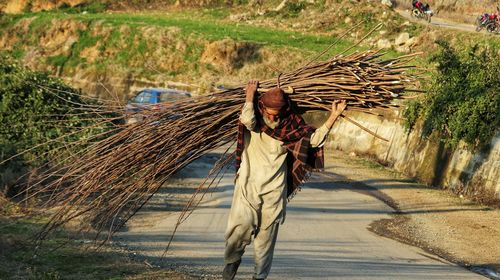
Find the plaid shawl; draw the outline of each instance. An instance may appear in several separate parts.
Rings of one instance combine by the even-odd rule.
[[[314,148],[310,148],[310,138],[315,129],[307,124],[299,114],[294,114],[288,105],[285,113],[278,126],[273,129],[264,124],[258,124],[258,129],[275,139],[283,142],[283,146],[287,149],[288,153],[287,158],[287,196],[289,200],[294,196],[304,182],[309,178],[310,174],[313,170],[322,170],[324,166],[324,153],[322,147]],[[238,130],[236,154],[236,170],[240,169],[241,157],[244,147],[244,132],[246,128],[240,121],[238,125]],[[260,111],[256,110],[257,120],[263,120]]]

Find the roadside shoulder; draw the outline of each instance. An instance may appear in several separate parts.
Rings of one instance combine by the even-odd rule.
[[[371,161],[347,155],[339,151],[333,151],[333,157],[327,157],[325,171],[341,175],[356,184],[368,186],[377,190],[383,194],[381,199],[395,210],[391,219],[385,219],[372,224],[370,230],[378,234],[406,243],[416,246],[460,265],[477,269],[491,269],[488,273],[496,272],[500,278],[500,210],[476,204],[466,199],[458,197],[445,190],[428,187]]]

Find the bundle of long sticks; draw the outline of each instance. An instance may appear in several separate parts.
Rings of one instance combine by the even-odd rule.
[[[143,121],[124,126],[75,155],[64,166],[58,165],[45,172],[43,179],[29,187],[29,197],[44,195],[45,206],[55,207],[53,214],[38,238],[43,239],[52,231],[76,218],[85,218],[87,222],[81,223],[81,231],[93,229],[96,239],[107,240],[151,198],[174,173],[213,149],[228,146],[236,141],[238,117],[245,100],[244,86],[188,99],[172,104],[166,104],[160,112],[150,112]],[[326,61],[306,66],[280,76],[280,84],[300,110],[330,110],[332,101],[340,99],[348,101],[347,111],[358,111],[374,114],[373,109],[387,110],[395,107],[392,101],[396,98],[402,98],[402,94],[412,82],[412,77],[405,72],[410,68],[407,64],[412,56],[403,56],[392,59],[382,59],[382,54],[373,50],[345,55],[338,55]],[[234,155],[230,147],[212,170],[207,179],[198,189],[196,194],[200,194],[210,188],[231,164]],[[187,205],[180,219],[181,223],[196,206],[202,197],[194,195]],[[263,92],[277,85],[276,78],[260,82],[259,92]]]

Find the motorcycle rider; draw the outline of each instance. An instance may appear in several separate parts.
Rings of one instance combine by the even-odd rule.
[[[420,1],[416,0],[412,0],[412,6],[417,9],[423,13],[424,13],[429,10],[429,4],[425,4]]]

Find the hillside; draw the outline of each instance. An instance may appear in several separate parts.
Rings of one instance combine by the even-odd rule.
[[[31,10],[37,11],[50,5],[60,8],[50,12],[34,12],[3,16],[0,20],[0,48],[20,59],[32,69],[46,70],[65,79],[72,85],[93,96],[119,95],[125,100],[129,94],[139,88],[150,86],[174,86],[200,93],[211,91],[216,85],[237,86],[250,77],[264,79],[276,76],[277,72],[267,65],[272,65],[281,71],[289,71],[326,48],[342,35],[345,35],[324,58],[344,50],[359,40],[378,24],[383,24],[365,39],[358,48],[378,48],[387,49],[390,56],[417,51],[432,52],[436,47],[434,43],[436,39],[449,39],[452,44],[470,44],[475,43],[499,45],[500,40],[482,35],[447,31],[411,23],[407,21],[390,8],[377,2],[367,1],[362,6],[358,2],[344,1],[315,1],[301,2],[289,1],[279,7],[280,1],[266,1],[264,6],[236,5],[230,7],[222,1],[209,1],[193,2],[209,7],[202,9],[193,6],[192,1],[130,1],[110,2],[67,0],[60,1],[29,0]],[[144,9],[160,9],[160,5],[164,12],[152,12]],[[4,2],[4,7],[13,5],[14,1]],[[104,12],[103,7],[115,11]],[[421,59],[415,63],[426,65]],[[17,1],[18,5],[29,2]],[[354,25],[363,21],[361,26]]]
[[[377,0],[202,0],[198,1],[180,0],[0,0],[0,58],[3,62],[5,92],[34,108],[40,108],[39,99],[44,100],[48,91],[66,92],[62,88],[103,99],[125,102],[140,89],[151,87],[166,87],[187,90],[196,95],[208,94],[220,89],[240,86],[250,79],[269,79],[303,65],[327,50],[319,59],[325,60],[337,55],[371,48],[380,49],[384,58],[416,53],[421,54],[409,58],[416,67],[409,70],[420,74],[418,89],[427,92],[385,115],[363,114],[350,110],[348,115],[367,128],[389,139],[387,143],[376,139],[355,126],[341,120],[329,136],[327,148],[345,151],[346,162],[352,163],[358,155],[372,158],[410,177],[380,176],[382,167],[373,163],[362,163],[374,167],[371,173],[361,166],[344,165],[347,172],[339,176],[339,187],[352,189],[350,179],[360,183],[358,191],[379,190],[395,201],[395,220],[381,220],[380,227],[371,228],[377,233],[424,248],[432,259],[436,255],[469,268],[498,267],[491,243],[496,243],[496,220],[500,190],[497,165],[500,152],[498,80],[496,53],[500,56],[500,37],[485,33],[457,31],[420,22],[413,18],[404,18],[399,14],[409,3],[401,1],[390,7]],[[28,249],[28,237],[45,223],[45,217],[27,220],[17,219],[19,208],[0,192],[0,262],[0,279],[12,274],[24,279],[108,279],[118,275],[124,279],[191,279],[132,256],[132,251],[120,250],[118,258],[102,255],[89,256],[81,246],[86,244],[82,238],[61,254],[47,250],[52,256],[33,261],[32,251]],[[3,102],[5,127],[14,128],[8,144],[0,143],[3,156],[15,153],[18,142],[30,148],[56,140],[62,147],[67,145],[51,134],[66,128],[80,128],[74,121],[88,118],[85,114],[70,122],[45,120],[57,114],[17,110],[7,102]],[[476,12],[488,8],[490,1],[442,1],[431,2],[439,15],[466,21]],[[471,131],[492,133],[479,151],[469,149],[459,137]],[[357,205],[364,209],[339,213],[340,207],[328,201],[332,216],[343,217],[349,213],[372,216],[365,208],[367,204],[364,197]],[[38,137],[37,125],[51,128],[54,123],[55,130],[44,129],[53,137]],[[450,147],[446,141],[451,133],[457,134],[458,148]],[[401,264],[413,258],[391,258],[397,262],[395,271],[404,271]],[[5,174],[11,177],[24,171],[14,164]],[[413,130],[409,131],[402,126],[404,117],[413,119]],[[322,123],[322,113],[313,112],[309,117]],[[427,124],[445,123],[454,125],[442,125],[443,133]],[[326,188],[313,182],[313,187],[324,196]],[[362,246],[357,258],[366,258],[366,247]],[[456,194],[443,197],[440,189],[446,189]],[[23,98],[22,92],[32,93],[39,98]],[[23,71],[14,76],[11,69],[23,66]],[[125,107],[119,104],[119,123],[124,124],[121,111]],[[60,77],[51,84],[38,77],[51,78]],[[342,165],[334,162],[331,169],[336,173]],[[380,263],[380,254],[374,254],[373,264]],[[172,211],[155,208],[155,215]],[[486,203],[493,207],[477,207],[474,203]],[[310,206],[306,209],[325,209],[323,205]],[[57,237],[48,244],[60,247]],[[436,267],[420,270],[423,276]],[[386,271],[377,266],[377,271],[386,277]],[[415,179],[430,186],[416,186]],[[333,198],[337,199],[340,192],[334,189]],[[58,109],[69,115],[60,105],[53,105]],[[352,270],[357,276],[359,263]],[[363,244],[356,240],[345,244]],[[14,109],[19,118],[12,118]],[[440,89],[438,96],[432,87]],[[33,70],[46,71],[29,74]],[[432,134],[424,135],[424,128]],[[420,277],[410,271],[409,276]],[[341,199],[342,204],[352,199]],[[307,252],[308,247],[296,252]],[[18,221],[10,225],[13,217]],[[156,224],[157,219],[146,223]],[[332,231],[321,229],[319,233]]]
[[[110,10],[167,10],[182,7],[198,7],[231,6],[245,5],[256,6],[263,8],[278,7],[282,0],[260,1],[253,0],[247,1],[219,0],[199,0],[195,1],[179,0],[148,0],[136,1],[130,0],[122,1],[100,0],[1,0],[0,7],[4,12],[15,13],[30,11],[35,12],[45,10],[50,10],[62,7],[86,7],[90,9],[100,8]],[[497,0],[475,0],[471,1],[463,0],[428,0],[423,2],[430,4],[434,11],[440,14],[447,14],[456,16],[461,15],[460,20],[486,12],[493,12],[500,4]],[[339,1],[324,0],[322,1],[287,1],[298,3],[302,2],[326,5],[338,4]],[[402,0],[391,0],[392,3],[400,8],[409,8],[411,2]]]

